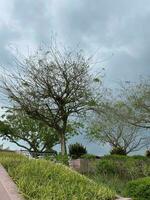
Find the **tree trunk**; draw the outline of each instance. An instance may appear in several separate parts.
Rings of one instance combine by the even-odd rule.
[[[65,135],[63,134],[61,134],[61,142],[60,140],[61,144],[61,153],[62,155],[66,155],[67,153],[66,146],[66,142]]]

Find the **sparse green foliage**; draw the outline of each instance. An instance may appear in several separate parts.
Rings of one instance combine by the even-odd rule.
[[[124,86],[122,92],[123,90],[122,95],[121,97],[124,103],[130,110],[132,114],[132,115],[129,116],[124,113],[122,116],[123,118],[131,124],[138,127],[145,128],[149,129],[150,127],[150,77],[146,78],[148,79],[142,80],[136,84],[129,84]]]
[[[101,108],[101,104],[100,103],[95,106],[94,113],[94,117],[89,119],[89,127],[87,135],[88,139],[95,142],[99,143],[108,144],[113,148],[112,153],[117,153],[125,155],[130,153],[131,152],[137,151],[145,147],[150,144],[150,136],[146,133],[141,131],[140,128],[130,124],[126,120],[121,117],[120,116],[125,113],[130,117],[130,110],[125,106],[124,106],[123,102],[117,102],[113,103],[109,101],[103,103],[103,108]],[[93,117],[93,112],[92,115]]]

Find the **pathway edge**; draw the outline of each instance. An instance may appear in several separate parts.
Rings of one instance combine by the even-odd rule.
[[[12,179],[8,174],[4,167],[0,164],[0,180],[1,184],[2,184],[11,200],[24,200],[24,199],[21,194],[20,194],[18,189],[15,183],[14,183]]]

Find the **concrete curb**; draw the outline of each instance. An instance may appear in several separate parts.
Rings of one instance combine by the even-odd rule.
[[[121,197],[117,195],[116,198],[116,200],[133,200],[131,198],[127,198]]]
[[[21,194],[20,195],[16,185],[15,184],[4,168],[1,164],[0,166],[0,179],[1,187],[3,187],[2,190],[4,191],[3,194],[0,193],[0,200],[2,196],[1,195],[5,195],[5,198],[7,200],[7,199],[10,200],[24,200],[24,199]],[[5,194],[4,193],[5,191]]]

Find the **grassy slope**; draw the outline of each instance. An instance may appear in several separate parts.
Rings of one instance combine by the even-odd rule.
[[[10,175],[14,180],[23,194],[26,200],[91,200],[89,199],[96,200],[111,200],[115,199],[115,193],[106,187],[101,184],[101,185],[96,184],[95,182],[89,179],[84,176],[79,174],[60,164],[55,164],[51,162],[44,160],[29,160],[23,157],[16,154],[8,153],[0,153],[0,162],[6,169]]]

